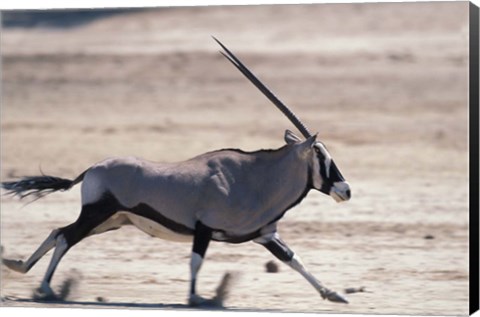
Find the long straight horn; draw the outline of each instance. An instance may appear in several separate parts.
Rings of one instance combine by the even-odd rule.
[[[282,102],[257,78],[235,55],[222,44],[219,40],[212,36],[213,38],[226,52],[219,52],[230,61],[245,77],[249,79],[251,83],[255,85],[283,114],[293,123],[306,139],[313,135],[312,134],[294,113]]]

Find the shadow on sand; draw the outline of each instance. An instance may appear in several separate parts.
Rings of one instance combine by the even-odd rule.
[[[6,296],[1,298],[2,306],[9,306],[9,302],[13,306],[21,306],[21,304],[39,304],[48,305],[52,308],[57,307],[70,307],[74,306],[80,308],[108,308],[123,309],[121,308],[130,309],[134,308],[143,309],[156,309],[179,310],[189,310],[196,311],[194,310],[237,311],[241,311],[245,312],[252,311],[259,311],[256,309],[249,309],[209,305],[203,305],[195,307],[192,307],[186,304],[181,304],[143,303],[121,302],[88,301],[60,300],[45,301],[32,299],[33,298],[22,298],[14,296]]]

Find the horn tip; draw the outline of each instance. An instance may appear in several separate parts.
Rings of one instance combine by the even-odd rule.
[[[211,35],[212,39],[214,40],[219,44],[221,44],[221,42],[213,35]]]

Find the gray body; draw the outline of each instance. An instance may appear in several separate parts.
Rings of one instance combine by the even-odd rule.
[[[262,234],[275,231],[274,222],[296,201],[304,195],[308,182],[308,165],[298,152],[294,145],[289,145],[273,151],[259,151],[251,154],[236,150],[224,150],[207,153],[183,162],[166,164],[156,163],[132,157],[111,158],[92,166],[85,175],[82,185],[82,205],[96,202],[104,193],[109,192],[118,200],[121,205],[130,208],[143,203],[174,222],[194,230],[197,220],[215,230],[214,236],[215,240],[225,240],[229,237],[234,238],[252,234],[258,230],[265,229]],[[172,233],[171,237],[162,237],[171,240],[188,240]]]

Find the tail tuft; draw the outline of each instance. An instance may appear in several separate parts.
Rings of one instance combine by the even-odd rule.
[[[44,196],[59,190],[65,191],[71,188],[76,182],[76,180],[74,181],[57,177],[44,175],[40,176],[30,176],[24,177],[16,181],[6,182],[1,182],[1,187],[6,190],[6,194],[17,196],[21,199],[33,195],[37,199],[44,197]]]

